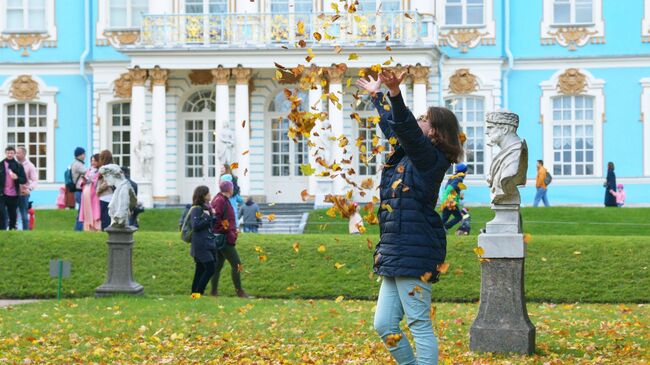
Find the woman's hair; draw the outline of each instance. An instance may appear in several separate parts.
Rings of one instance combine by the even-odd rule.
[[[458,163],[463,159],[464,155],[463,147],[460,138],[460,125],[454,113],[448,109],[443,107],[429,107],[427,113],[427,118],[432,128],[432,141],[445,155],[450,163]]]
[[[223,164],[223,166],[225,170],[224,174],[231,174],[232,176],[232,170],[230,165],[226,163],[227,164]]]
[[[93,154],[91,157],[91,159],[95,160],[98,164],[99,162],[99,160],[100,154]]]
[[[98,167],[101,167],[113,163],[113,158],[112,153],[108,150],[104,150],[99,153],[98,158]]]
[[[612,162],[608,162],[608,169],[613,170],[615,169],[614,163]]]
[[[194,191],[192,200],[192,204],[195,205],[203,206],[205,203],[205,195],[209,193],[209,189],[206,185],[203,185],[196,187]]]

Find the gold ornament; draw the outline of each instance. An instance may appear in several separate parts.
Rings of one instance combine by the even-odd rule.
[[[132,92],[132,85],[133,85],[131,73],[127,72],[120,75],[120,77],[114,81],[114,96],[120,98],[131,98]]]
[[[249,80],[252,74],[252,69],[248,68],[243,68],[242,66],[232,69],[232,74],[235,78],[236,79],[236,83],[241,85],[245,85],[249,83]]]
[[[585,45],[591,36],[598,33],[595,31],[589,31],[584,27],[561,27],[555,32],[549,31],[549,35],[555,38],[555,41],[561,45],[567,47],[570,51],[575,51],[577,46],[581,46]],[[602,37],[598,37],[593,39],[592,38],[592,43],[604,43],[604,40],[601,40]]]
[[[204,85],[211,84],[214,82],[214,78],[210,70],[191,70],[190,74],[189,75],[190,80],[193,85]]]
[[[411,74],[413,78],[413,82],[416,84],[426,83],[428,82],[428,78],[429,72],[430,70],[428,66],[422,66],[418,64],[418,65],[409,68]]]
[[[341,64],[333,65],[333,66],[326,69],[328,78],[330,83],[341,83],[344,77],[347,70],[347,65],[346,65],[342,63]]]
[[[34,50],[38,49],[41,45],[44,39],[48,38],[48,35],[43,33],[13,33],[9,34],[0,36],[12,49],[17,50],[23,49],[21,56],[25,57],[29,56],[28,48]]]
[[[480,41],[482,37],[489,33],[482,33],[475,29],[454,29],[445,34],[441,34],[440,37],[444,44],[449,45],[455,48],[459,48],[462,53],[467,53],[469,48],[474,48]]]
[[[38,83],[32,79],[31,75],[20,75],[11,83],[11,97],[12,97],[18,100],[31,100],[36,98],[39,91]]]
[[[468,94],[476,90],[478,85],[477,81],[476,76],[471,73],[469,69],[465,68],[462,68],[457,70],[450,78],[449,88],[452,93],[461,94]]]
[[[153,86],[154,85],[166,85],[169,73],[169,70],[165,69],[161,69],[159,66],[155,66],[154,69],[149,70],[149,75],[152,81]]]
[[[576,95],[581,93],[585,89],[586,85],[586,76],[582,73],[576,68],[568,68],[564,73],[559,76],[558,83],[558,87],[561,93],[568,95]]]
[[[118,47],[126,45],[133,45],[139,40],[140,36],[140,30],[126,30],[124,31],[105,31],[103,34],[110,42],[114,47]]]
[[[145,84],[147,77],[147,70],[143,69],[142,70],[139,66],[135,66],[134,68],[129,70],[130,73],[133,86],[142,86]]]
[[[223,68],[223,66],[219,66],[218,68],[210,70],[217,84],[227,84],[230,78],[231,72],[229,68]]]

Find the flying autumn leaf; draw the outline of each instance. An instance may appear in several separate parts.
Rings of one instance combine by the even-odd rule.
[[[343,264],[336,262],[334,265],[334,266],[337,270],[340,269],[346,265],[344,264]]]
[[[298,242],[294,242],[292,246],[293,250],[297,253],[298,253],[300,248],[300,244]]]
[[[485,252],[483,248],[483,247],[478,246],[480,247],[475,247],[473,250],[476,255],[480,258],[482,258]]]
[[[310,197],[310,196],[307,189],[305,189],[300,193],[302,201],[307,201]]]
[[[392,213],[393,212],[393,208],[388,204],[381,204],[381,208],[389,212],[390,213]]]
[[[228,220],[226,219],[225,219],[221,221],[221,224],[224,230],[228,230],[229,228],[229,224],[230,224]]]
[[[405,169],[404,165],[398,165],[396,171],[399,173],[404,173]]]
[[[303,21],[301,19],[297,24],[297,31],[296,31],[298,35],[304,35],[305,33],[305,25]]]
[[[235,163],[231,163],[230,166],[231,170],[239,169],[237,168],[239,167],[237,162],[233,162]]]
[[[334,50],[336,54],[340,54],[343,48],[342,47],[337,45],[337,46],[334,47]]]
[[[344,300],[344,296],[342,295],[340,296],[339,296],[335,299],[335,303],[340,303]]]
[[[321,253],[327,252],[326,251],[326,246],[321,244],[317,249],[318,252]]]
[[[358,54],[354,53],[351,53],[348,58],[348,60],[358,60]]]
[[[391,145],[395,145],[399,142],[398,141],[396,137],[390,137],[388,140],[389,144]]]
[[[260,262],[266,262],[268,259],[267,255],[259,255],[258,258]]]
[[[437,271],[441,273],[441,274],[445,274],[448,270],[450,265],[448,263],[444,262],[442,264],[438,264],[437,267]]]
[[[315,169],[308,163],[306,164],[300,165],[300,170],[304,176],[311,176],[315,171]]]
[[[370,177],[363,180],[362,179],[361,186],[362,188],[368,190],[372,189],[374,186],[374,182],[373,178]]]
[[[261,219],[263,216],[263,214],[262,213],[258,211],[257,213],[256,211],[256,215],[255,213],[257,219]]]
[[[531,240],[532,237],[531,234],[527,233],[525,234],[524,234],[523,238],[523,242],[526,244],[528,244]]]
[[[274,220],[275,220],[276,216],[275,214],[269,214],[267,217],[268,221],[271,222]]]
[[[397,179],[399,180],[394,181],[391,186],[392,189],[395,190],[397,189],[402,182],[402,179]]]
[[[367,241],[367,246],[370,251],[374,246],[373,242],[368,238]]]
[[[398,342],[402,339],[402,334],[391,334],[387,336],[386,335],[385,342],[386,346],[390,348],[396,347]]]
[[[425,272],[420,278],[421,281],[426,283],[427,282],[431,279],[432,275],[432,272]]]
[[[318,32],[314,32],[313,35],[316,40],[316,41],[320,42],[322,38],[322,35]]]

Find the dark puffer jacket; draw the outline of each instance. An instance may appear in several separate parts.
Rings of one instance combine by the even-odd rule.
[[[378,93],[372,100],[381,117],[379,124],[386,138],[396,137],[398,142],[394,152],[388,160],[382,171],[380,189],[381,206],[387,204],[391,206],[392,212],[384,208],[379,208],[380,240],[376,249],[374,271],[379,275],[391,277],[419,277],[428,272],[432,273],[431,281],[436,282],[438,278],[437,265],[445,261],[446,251],[446,236],[441,219],[435,209],[440,187],[450,163],[444,154],[429,139],[424,136],[415,118],[405,105],[401,94],[391,98],[392,114],[384,110],[382,93]]]

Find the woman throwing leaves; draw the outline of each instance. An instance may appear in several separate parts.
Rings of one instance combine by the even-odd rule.
[[[438,346],[431,321],[431,283],[438,281],[438,266],[444,263],[446,254],[446,235],[441,219],[435,210],[441,183],[450,164],[459,162],[464,151],[459,136],[459,124],[454,114],[446,108],[430,107],[426,114],[417,119],[405,105],[399,86],[407,73],[396,75],[390,71],[383,71],[376,80],[371,77],[357,81],[357,86],[369,92],[381,118],[379,124],[386,138],[396,137],[397,143],[382,171],[380,189],[381,206],[391,205],[392,210],[383,208],[379,209],[380,239],[374,254],[374,272],[383,277],[376,309],[374,326],[398,364],[437,364]],[[414,340],[418,358],[398,325],[405,314]],[[389,90],[387,97],[379,91],[383,83]],[[387,98],[392,108],[385,107]]]

